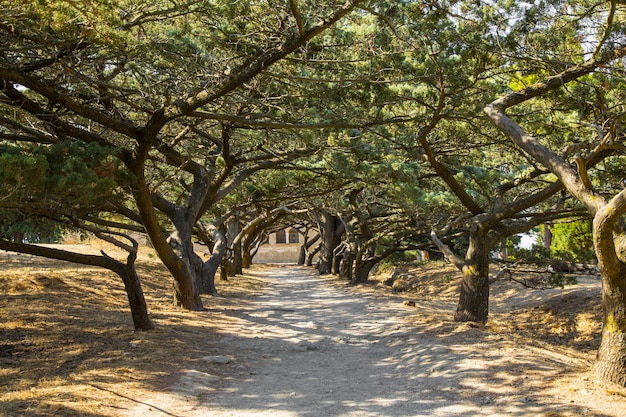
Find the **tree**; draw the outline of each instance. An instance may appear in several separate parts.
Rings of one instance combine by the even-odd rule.
[[[413,225],[417,232],[421,223],[429,224],[433,229],[432,240],[464,274],[455,320],[485,322],[488,314],[490,252],[506,237],[529,229],[542,221],[569,214],[549,207],[557,202],[553,197],[562,187],[543,170],[536,169],[516,153],[506,141],[494,139],[494,132],[480,120],[480,107],[494,92],[492,80],[500,74],[505,58],[484,46],[490,42],[497,44],[498,26],[503,24],[493,12],[494,4],[475,5],[463,2],[442,2],[425,4],[411,3],[395,15],[381,18],[391,34],[391,49],[403,50],[399,64],[405,74],[414,75],[404,82],[390,83],[385,111],[395,112],[402,108],[412,115],[410,123],[376,129],[376,133],[387,141],[392,165],[405,163],[409,157],[419,168],[420,175],[430,180],[421,181],[421,193],[405,193],[413,196],[413,218],[421,220]],[[460,231],[469,235],[469,246],[459,248],[465,256],[458,256],[441,237],[447,232],[456,237]],[[458,14],[458,7],[463,11],[462,19]],[[415,175],[413,183],[420,182]],[[396,202],[402,200],[395,194]]]
[[[97,143],[116,152],[133,176],[132,193],[137,211],[157,253],[174,278],[175,302],[188,309],[199,310],[203,308],[197,287],[203,272],[202,262],[193,251],[192,236],[196,224],[209,208],[254,172],[280,164],[310,151],[307,146],[290,145],[283,153],[268,148],[267,134],[276,126],[299,126],[284,122],[286,116],[272,100],[279,94],[273,81],[266,91],[258,80],[273,65],[294,53],[306,55],[306,45],[353,11],[361,1],[308,5],[305,10],[293,1],[283,7],[251,2],[226,4],[189,1],[170,8],[147,1],[128,3],[120,0],[106,5],[57,1],[49,4],[8,2],[5,20],[0,28],[3,40],[12,50],[3,57],[0,69],[7,140],[54,143],[63,140],[80,140],[86,143]],[[241,127],[252,130],[243,136]]]
[[[538,136],[521,127],[506,111],[530,100],[544,97],[567,88],[570,82],[579,80],[585,86],[597,81],[611,83],[611,72],[607,70],[614,61],[619,69],[626,50],[621,41],[621,27],[615,20],[618,7],[616,2],[610,2],[604,33],[599,34],[600,41],[591,58],[579,64],[570,64],[561,72],[520,90],[503,95],[485,107],[485,111],[494,125],[531,157],[555,174],[567,189],[588,211],[593,217],[593,233],[595,250],[602,277],[603,289],[602,293],[603,321],[602,339],[594,367],[594,371],[600,380],[626,385],[626,289],[626,261],[623,257],[625,232],[623,216],[626,212],[626,189],[619,188],[610,195],[607,190],[596,190],[589,178],[589,161],[593,158],[605,158],[615,154],[623,155],[625,149],[622,144],[623,132],[620,127],[621,113],[614,114],[611,106],[597,106],[599,119],[592,119],[592,124],[611,128],[594,137],[595,141],[584,145],[589,150],[587,155],[575,158],[573,166],[567,159],[560,156],[543,143]],[[589,133],[583,140],[590,141],[594,135]],[[571,140],[576,140],[582,131],[571,136]],[[601,73],[596,77],[586,77],[593,72]],[[599,92],[603,91],[602,83],[596,87]],[[612,82],[622,83],[621,76]],[[585,117],[594,115],[578,113]]]
[[[35,226],[25,234],[27,242],[5,236],[0,238],[1,249],[105,268],[115,272],[123,281],[129,302],[135,330],[149,330],[153,328],[135,266],[137,256],[138,242],[123,231],[143,229],[115,221],[124,217],[116,209],[123,201],[124,173],[117,165],[109,152],[98,145],[79,142],[61,142],[53,145],[40,145],[4,146],[0,155],[0,190],[4,197],[0,202],[0,210],[9,222],[3,225],[10,230],[15,223],[23,231],[25,219]],[[35,245],[52,232],[69,228],[81,230],[109,242],[128,253],[125,262],[115,259],[104,252],[99,255],[92,255]]]

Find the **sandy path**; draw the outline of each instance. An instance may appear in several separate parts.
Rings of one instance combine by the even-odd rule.
[[[453,305],[419,305],[415,309],[403,306],[401,300],[364,293],[343,285],[330,285],[308,268],[285,266],[263,270],[262,278],[268,282],[263,294],[250,300],[242,307],[222,308],[220,312],[231,316],[233,325],[204,343],[232,359],[228,364],[220,365],[224,371],[217,376],[195,369],[182,376],[170,391],[142,401],[127,416],[267,416],[286,417],[343,416],[546,416],[605,415],[590,414],[581,393],[551,391],[547,388],[552,381],[573,370],[574,362],[560,355],[523,351],[501,337],[469,327],[446,327],[447,333],[424,331],[407,325],[407,319],[422,309],[432,314],[438,311],[452,311]]]

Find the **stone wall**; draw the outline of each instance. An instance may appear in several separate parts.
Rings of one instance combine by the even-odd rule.
[[[260,247],[253,259],[253,263],[259,264],[266,263],[297,263],[300,252],[301,244],[290,244],[265,244]]]

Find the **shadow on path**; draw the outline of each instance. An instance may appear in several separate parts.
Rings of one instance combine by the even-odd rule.
[[[474,328],[448,323],[436,331],[422,331],[418,325],[408,325],[410,316],[423,312],[430,314],[453,310],[453,305],[418,304],[416,309],[407,310],[398,299],[374,295],[322,279],[309,268],[293,266],[282,266],[252,272],[268,282],[263,294],[248,301],[243,306],[219,311],[231,316],[237,324],[209,344],[234,359],[228,366],[234,377],[222,380],[216,391],[208,393],[198,388],[188,390],[186,398],[199,400],[185,410],[184,416],[274,416],[278,417],[357,416],[563,416],[586,415],[583,408],[558,398],[548,400],[540,393],[551,380],[573,371],[571,366],[565,366],[558,356],[541,358],[529,352],[509,357],[514,348],[497,336]]]

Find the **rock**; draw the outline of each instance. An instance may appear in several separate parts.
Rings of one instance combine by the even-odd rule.
[[[228,356],[206,356],[202,359],[210,363],[224,364],[228,364],[232,361],[230,357]]]
[[[172,388],[173,392],[185,395],[195,395],[200,390],[206,389],[212,383],[219,382],[220,377],[196,370],[188,370]]]

